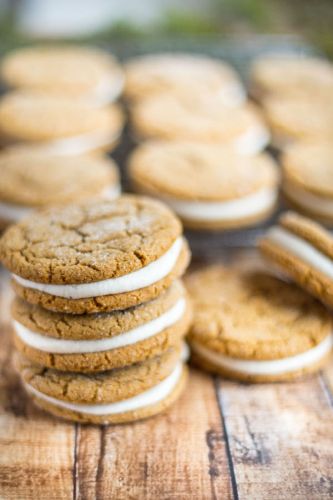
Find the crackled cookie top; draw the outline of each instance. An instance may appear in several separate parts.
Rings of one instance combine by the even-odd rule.
[[[282,160],[285,180],[295,183],[308,190],[321,195],[333,196],[333,147],[330,143],[320,142],[303,142],[293,144],[287,148],[283,155]]]
[[[250,157],[238,155],[231,150],[217,145],[200,144],[192,142],[172,142],[152,141],[143,144],[136,149],[130,160],[129,169],[132,180],[145,188],[148,192],[169,195],[180,199],[218,201],[240,198],[261,188],[276,186],[278,177],[276,166],[269,156],[261,155]]]
[[[209,93],[221,98],[225,98],[225,103],[239,104],[245,100],[245,93],[233,68],[223,61],[202,56],[186,54],[152,54],[135,58],[127,62],[125,66],[126,85],[125,90],[126,96],[132,99],[141,99],[147,96],[164,92],[174,93],[183,92],[200,93],[204,94]]]
[[[1,77],[6,84],[11,87],[19,87],[51,93],[59,93],[64,95],[83,96],[106,82],[109,88],[123,78],[121,69],[115,59],[109,54],[100,50],[87,47],[64,46],[60,47],[41,46],[39,47],[30,47],[19,49],[10,53],[3,59],[1,69]]]
[[[34,282],[57,284],[74,284],[89,283],[122,276],[141,269],[156,260],[178,242],[182,231],[181,223],[165,205],[144,197],[125,195],[114,201],[96,200],[56,209],[50,209],[34,215],[9,228],[1,239],[0,248],[0,255],[5,266],[16,275]]]
[[[37,94],[32,92],[17,92],[7,93],[0,101],[0,133],[7,138],[24,141],[45,141],[83,135],[94,132],[104,132],[110,134],[110,141],[119,133],[123,123],[123,116],[119,106],[113,105],[103,108],[93,108],[88,104],[71,99]]]
[[[62,157],[42,154],[32,148],[14,147],[0,152],[0,169],[1,173],[0,194],[0,202],[6,202],[31,207],[40,207],[67,203],[103,194],[107,195],[107,190],[113,186],[118,185],[119,179],[118,169],[115,163],[109,158],[101,156],[74,156]]]
[[[264,273],[244,271],[238,273],[236,269],[227,269],[220,265],[215,265],[194,273],[187,278],[186,284],[194,305],[194,320],[190,335],[191,341],[199,343],[212,350],[234,358],[260,360],[272,360],[292,356],[306,351],[316,346],[331,333],[332,325],[330,315],[324,307],[309,295],[296,286]]]

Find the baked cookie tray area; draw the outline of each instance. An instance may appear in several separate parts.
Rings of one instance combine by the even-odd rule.
[[[324,372],[303,382],[286,384],[247,385],[229,381],[192,369],[189,384],[181,398],[168,412],[152,419],[134,424],[103,427],[68,423],[56,419],[36,408],[22,388],[12,363],[11,329],[9,313],[12,296],[7,273],[0,269],[0,446],[1,452],[0,481],[0,497],[6,499],[140,499],[257,499],[309,499],[330,498],[332,494],[333,390],[333,365],[329,366]],[[265,228],[261,226],[250,230],[221,233],[193,233],[189,235],[194,253],[208,264],[223,253],[245,265],[253,258],[253,251],[246,249],[228,252],[228,248],[253,246],[254,240]],[[182,45],[176,49],[205,52],[228,59],[241,70],[247,59],[248,50],[254,55],[269,45],[266,38],[242,43]],[[128,133],[113,155],[124,170],[125,160],[131,145]],[[273,40],[269,42],[280,48],[308,49],[293,39]],[[121,57],[133,55],[129,46],[118,51]],[[173,47],[161,44],[155,50],[164,50]],[[140,47],[137,52],[152,50],[152,46]]]

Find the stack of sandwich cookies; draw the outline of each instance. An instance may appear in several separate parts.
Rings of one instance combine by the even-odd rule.
[[[59,47],[36,46],[15,50],[3,58],[0,71],[2,81],[9,89],[20,89],[42,93],[62,98],[66,97],[82,101],[94,107],[104,106],[116,100],[122,92],[124,78],[122,70],[113,56],[100,50],[86,47],[65,46]]]
[[[101,150],[110,150],[116,145],[122,130],[124,118],[120,108],[114,104],[101,108],[94,108],[84,102],[74,100],[67,97],[60,97],[44,94],[40,94],[29,91],[21,92],[10,92],[0,100],[0,141],[5,145],[16,143],[33,146],[48,154],[61,155],[76,155]]]
[[[298,284],[314,296],[330,307],[333,307],[333,239],[331,233],[315,222],[302,216],[289,212],[281,217],[278,225],[271,228],[259,242],[259,247],[262,253],[269,262],[274,264],[278,270]]]
[[[333,344],[332,337],[332,320],[328,310],[300,288],[262,272],[229,269],[216,265],[194,273],[187,278],[186,283],[194,305],[194,318],[189,337],[193,361],[205,369],[238,380],[253,382],[269,382],[293,380],[318,371],[330,358]]]
[[[246,227],[268,218],[274,210],[278,196],[278,171],[276,165],[268,155],[246,156],[239,155],[230,150],[217,145],[198,144],[191,142],[171,142],[151,141],[139,146],[134,152],[129,162],[129,176],[136,191],[159,198],[169,205],[183,221],[186,227],[197,229],[211,229],[216,230]]]
[[[174,401],[184,384],[186,371],[180,358],[181,346],[191,319],[191,311],[183,286],[177,279],[186,269],[189,259],[189,253],[179,220],[163,204],[145,198],[127,195],[112,201],[92,201],[44,211],[9,228],[2,238],[0,248],[3,263],[14,273],[14,287],[18,294],[12,308],[16,347],[31,370],[43,370],[63,385],[68,378],[82,385],[82,392],[95,385],[118,387],[117,395],[108,393],[92,410],[88,402],[75,411],[75,405],[84,402],[79,399],[54,398],[54,392],[45,394],[37,387],[27,387],[39,404],[56,414],[82,421],[96,421],[122,422],[155,414]],[[178,352],[176,364],[165,379],[155,374],[143,389],[136,388],[131,396],[117,383],[130,375],[141,376],[154,360],[159,365],[174,351]]]
[[[291,205],[298,210],[329,225],[333,225],[333,146],[327,142],[299,142],[287,148],[282,157],[283,175],[283,185],[282,185],[284,196]]]
[[[62,157],[44,154],[37,149],[26,147],[13,146],[0,153],[1,182],[0,187],[0,227],[2,228],[27,216],[34,210],[43,208],[53,205],[61,205],[90,198],[101,197],[112,199],[120,195],[120,186],[118,168],[111,159],[100,155]]]

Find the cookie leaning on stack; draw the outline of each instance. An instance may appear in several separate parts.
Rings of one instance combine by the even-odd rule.
[[[132,420],[157,413],[175,399],[185,381],[186,371],[180,358],[182,340],[189,326],[191,311],[182,286],[176,279],[182,275],[189,261],[189,250],[183,237],[181,223],[164,205],[146,198],[127,195],[113,201],[93,201],[46,211],[26,219],[8,229],[1,240],[0,251],[3,262],[14,275],[14,287],[21,297],[15,299],[13,306],[16,345],[24,359],[17,364],[27,366],[36,374],[42,365],[59,387],[58,393],[45,389],[49,382],[28,389],[42,406],[57,414],[81,421],[91,421],[91,415],[98,415],[99,422],[119,422]],[[88,408],[77,398],[69,399],[60,391],[67,377],[81,385],[83,392],[99,385],[103,398]],[[140,378],[144,372],[150,378],[146,385],[136,384],[130,394],[119,384],[119,380],[128,380],[129,374]],[[165,356],[173,359],[165,379],[159,373]],[[162,388],[158,386],[162,377]]]

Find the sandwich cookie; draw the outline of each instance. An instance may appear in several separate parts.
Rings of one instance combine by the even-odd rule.
[[[218,99],[227,106],[234,107],[243,104],[246,99],[246,93],[235,70],[228,64],[222,61],[198,55],[182,54],[160,54],[144,55],[128,61],[125,65],[125,75],[126,79],[125,92],[125,97],[131,101],[138,101],[150,96],[165,92],[171,94],[188,94],[209,95]]]
[[[264,256],[271,262],[286,276],[292,279],[303,288],[330,307],[333,307],[333,236],[319,224],[302,216],[289,212],[281,217],[278,225],[271,228],[259,242],[259,247]]]
[[[144,197],[125,195],[113,201],[94,200],[47,210],[31,216],[7,229],[0,242],[0,255],[4,265],[13,273],[14,291],[30,303],[39,304],[46,309],[79,314],[124,309],[154,299],[185,271],[190,255],[187,244],[182,235],[182,227],[180,221],[164,204]]]
[[[191,318],[191,309],[181,282],[175,282],[169,289],[154,300],[133,308],[101,314],[77,315],[51,312],[18,298],[14,300],[12,308],[13,326],[15,334],[15,343],[18,350],[33,363],[63,371],[80,372],[97,372],[126,366],[146,360],[160,354],[180,342],[187,332]]]
[[[181,142],[166,142],[150,141],[137,148],[130,159],[129,166],[129,175],[134,187],[138,191],[159,198],[169,205],[183,221],[185,226],[196,229],[223,229],[245,227],[266,219],[273,212],[278,196],[278,173],[276,165],[268,155],[242,156],[218,145]]]
[[[187,277],[186,284],[194,304],[194,318],[189,338],[194,362],[205,369],[238,380],[253,382],[269,382],[293,380],[317,371],[328,361],[332,350],[332,322],[330,314],[321,304],[295,285],[289,284],[265,273],[227,269],[220,265],[214,265]]]
[[[35,91],[59,97],[66,97],[82,101],[90,105],[98,107],[106,105],[116,100],[122,92],[124,78],[122,70],[115,58],[106,52],[88,47],[70,46],[55,47],[49,46],[37,46],[22,48],[11,52],[3,58],[1,66],[1,77],[4,84],[9,88]]]
[[[176,347],[165,352],[160,356],[148,360],[125,368],[106,371],[102,373],[88,375],[68,372],[63,372],[38,366],[21,357],[16,358],[17,369],[20,374],[24,387],[38,406],[56,416],[70,420],[84,423],[105,424],[113,424],[131,422],[159,414],[165,410],[176,401],[185,387],[188,375],[188,371],[182,358],[181,347]]]
[[[333,66],[329,61],[319,58],[277,53],[261,57],[256,60],[252,66],[250,73],[250,84],[251,92],[256,98],[261,99],[270,95],[285,95],[312,99],[315,94],[322,93],[327,96],[332,95],[333,89]]]
[[[288,201],[298,210],[331,225],[333,224],[333,147],[330,143],[304,142],[300,141],[286,149],[282,157],[283,175],[283,192]]]
[[[133,106],[132,111],[132,123],[135,136],[141,139],[153,139],[178,140],[211,143],[217,143],[221,145],[229,146],[238,153],[246,155],[253,155],[263,150],[269,142],[269,132],[257,108],[249,104],[234,108],[227,107],[219,100],[210,95],[200,96],[189,93],[180,96],[165,94],[149,97]]]
[[[77,155],[97,150],[110,150],[117,142],[121,133],[124,119],[121,110],[116,104],[103,108],[93,108],[88,104],[68,98],[62,98],[29,92],[13,92],[4,96],[0,101],[0,139],[3,144],[20,143],[27,145],[32,145],[49,154],[62,155]]]
[[[71,202],[80,201],[87,198],[102,197],[113,199],[120,195],[121,190],[118,169],[115,163],[108,157],[94,155],[63,157],[46,155],[33,148],[14,146],[0,152],[0,169],[1,173],[0,194],[0,221],[2,228],[25,217],[35,209],[43,208],[52,205],[63,205]]]

